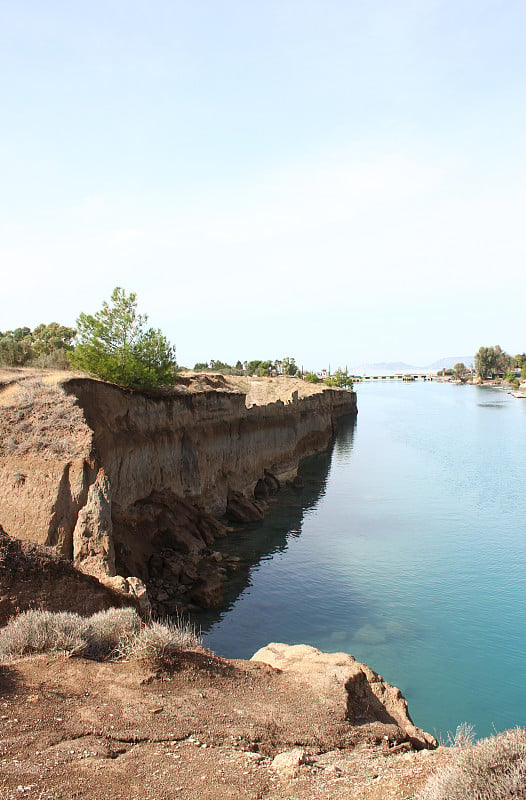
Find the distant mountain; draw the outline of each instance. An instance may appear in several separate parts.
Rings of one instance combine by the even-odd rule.
[[[449,369],[454,367],[458,363],[463,363],[467,367],[474,363],[475,359],[474,355],[468,356],[460,356],[443,358],[429,365],[426,369],[432,371],[437,371],[443,369]]]

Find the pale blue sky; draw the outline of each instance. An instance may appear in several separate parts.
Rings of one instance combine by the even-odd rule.
[[[117,284],[138,293],[140,308],[175,343],[180,364],[213,358],[231,361],[292,355],[305,367],[397,360],[423,365],[443,356],[472,353],[482,344],[499,344],[511,353],[526,349],[524,302],[526,291],[524,212],[526,205],[526,3],[479,0],[401,2],[288,0],[262,2],[95,0],[75,2],[0,0],[0,266],[2,277],[0,330],[54,320],[72,324],[80,311],[95,312]]]

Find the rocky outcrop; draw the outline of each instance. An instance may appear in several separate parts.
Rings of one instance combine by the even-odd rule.
[[[195,386],[189,378],[166,396],[130,392],[92,379],[75,378],[52,384],[33,384],[31,401],[22,406],[4,402],[5,447],[0,446],[0,522],[12,536],[55,547],[82,571],[106,580],[117,576],[135,576],[149,583],[154,594],[169,596],[159,610],[172,614],[203,573],[201,561],[206,558],[215,539],[227,531],[217,518],[225,514],[230,521],[245,522],[262,518],[266,495],[279,489],[280,480],[294,477],[300,458],[327,448],[339,416],[357,412],[354,393],[335,389],[307,389],[300,380],[273,384],[285,399],[259,405],[249,402],[246,390],[217,377]],[[220,596],[217,588],[198,586],[192,596]],[[267,385],[261,381],[256,388],[260,394]],[[62,439],[54,441],[59,425]]]
[[[335,702],[340,712],[352,725],[359,726],[381,723],[392,728],[385,734],[395,746],[407,740],[416,749],[437,747],[437,742],[431,735],[414,726],[408,712],[407,702],[398,688],[392,686],[366,665],[356,661],[353,656],[345,653],[326,653],[307,645],[292,645],[272,643],[256,652],[251,660],[265,663],[284,672],[291,673],[309,684],[320,698],[325,698],[327,702]]]
[[[111,494],[109,481],[103,469],[100,469],[94,482],[89,489],[85,506],[79,512],[73,534],[73,543],[74,563],[77,568],[86,573],[98,577],[115,575],[115,558],[113,536],[113,526],[111,514]]]

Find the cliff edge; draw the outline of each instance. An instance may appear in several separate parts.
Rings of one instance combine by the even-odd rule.
[[[444,748],[416,750],[395,711],[377,703],[375,684],[383,679],[354,681],[346,688],[330,671],[315,672],[334,682],[335,692],[327,695],[309,680],[311,659],[295,658],[297,670],[281,670],[264,663],[264,654],[258,652],[252,661],[224,660],[204,650],[182,651],[173,663],[160,671],[140,662],[96,662],[55,653],[22,658],[0,669],[0,699],[2,707],[2,740],[0,752],[0,796],[8,798],[85,798],[91,800],[177,800],[240,800],[305,800],[350,797],[362,800],[410,800],[423,785],[428,776],[451,758]],[[356,674],[364,666],[354,662]],[[345,682],[345,669],[339,677]]]
[[[0,382],[0,523],[10,536],[55,548],[79,569],[120,590],[130,592],[129,576],[149,583],[163,581],[162,613],[176,613],[187,601],[210,606],[222,595],[216,578],[211,591],[202,591],[203,564],[215,539],[228,533],[224,522],[253,520],[263,517],[266,497],[278,489],[282,480],[294,477],[300,458],[327,448],[339,417],[356,413],[356,395],[352,392],[315,386],[291,378],[253,379],[205,375],[185,376],[171,392],[161,395],[133,392],[96,380],[50,373],[33,374],[17,372]]]

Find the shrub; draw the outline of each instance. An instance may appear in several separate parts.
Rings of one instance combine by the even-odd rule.
[[[86,633],[87,645],[85,655],[98,660],[118,657],[125,648],[127,642],[139,634],[141,627],[141,619],[135,610],[131,608],[116,609],[112,608],[96,613],[89,618]]]
[[[80,654],[86,649],[86,620],[79,615],[69,612],[54,613],[40,610],[30,610],[22,613],[17,617],[9,622],[7,626],[0,631],[0,662],[6,662],[26,654],[53,651],[63,651],[73,654]]]
[[[136,660],[154,665],[160,665],[173,659],[181,650],[190,649],[200,645],[200,639],[191,625],[178,620],[175,624],[167,620],[163,622],[154,622],[142,628],[138,635],[127,640],[120,654],[122,658]]]
[[[111,609],[94,614],[88,618],[69,612],[52,613],[47,611],[35,610],[23,612],[0,630],[0,663],[6,664],[17,658],[34,653],[51,652],[63,652],[96,660],[138,660],[157,666],[169,661],[180,651],[200,646],[201,640],[191,625],[183,620],[143,623],[134,609]]]
[[[447,742],[449,746],[460,748],[475,744],[475,730],[474,726],[466,722],[464,722],[457,726],[454,736],[451,732],[448,733]]]
[[[526,731],[520,727],[480,741],[475,745],[469,744],[461,748],[458,756],[450,767],[434,775],[423,790],[418,796],[418,800],[517,800],[526,796]]]

